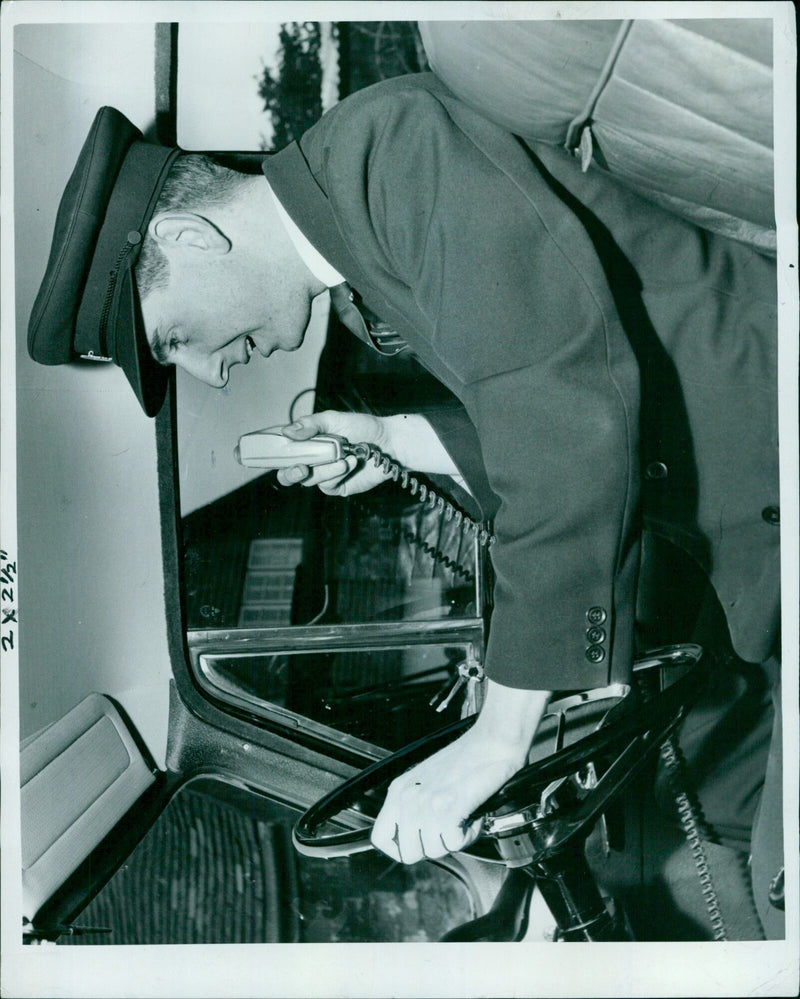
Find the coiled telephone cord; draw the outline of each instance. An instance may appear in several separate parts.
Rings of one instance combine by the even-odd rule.
[[[454,520],[461,530],[475,538],[482,547],[489,548],[495,543],[495,537],[487,528],[485,524],[476,521],[466,515],[455,506],[382,452],[375,445],[363,442],[351,445],[350,452],[363,462],[372,461],[374,465],[410,492],[412,496],[419,496],[419,501],[432,509],[437,508],[444,516],[446,521]]]
[[[472,583],[475,579],[475,575],[448,555],[423,539],[412,530],[404,530],[402,537],[411,544],[417,545],[421,550],[438,564],[463,580],[467,583]]]
[[[670,736],[661,746],[661,756],[666,766],[670,788],[678,810],[680,821],[696,867],[715,941],[724,941],[728,939],[724,921],[720,911],[719,903],[700,834],[698,822],[694,807],[686,791],[682,789],[681,772],[682,768],[678,750],[674,736]]]

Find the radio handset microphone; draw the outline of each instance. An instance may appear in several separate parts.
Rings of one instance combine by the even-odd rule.
[[[296,441],[284,436],[277,426],[242,435],[234,450],[235,459],[245,467],[275,470],[301,464],[311,467],[336,461],[351,454],[363,462],[371,461],[387,475],[432,509],[436,508],[444,514],[446,520],[454,519],[462,530],[476,538],[482,546],[489,547],[494,543],[494,537],[484,524],[472,520],[451,503],[374,446],[365,442],[352,443],[337,435],[319,435],[304,441]]]
[[[241,466],[275,470],[301,464],[311,467],[336,461],[348,455],[356,453],[356,448],[345,439],[335,435],[319,435],[304,441],[297,441],[284,436],[278,427],[272,427],[243,435],[234,449],[234,456]]]

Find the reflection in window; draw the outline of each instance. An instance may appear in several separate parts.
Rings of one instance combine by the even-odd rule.
[[[264,628],[315,623],[347,623],[472,616],[476,613],[474,553],[472,542],[454,522],[423,506],[393,483],[366,494],[345,500],[298,488],[285,490],[278,487],[272,475],[262,477],[184,519],[186,587],[188,625],[191,630],[212,627]]]
[[[409,644],[387,648],[341,648],[330,651],[286,652],[200,653],[199,670],[213,691],[245,698],[246,703],[276,705],[319,723],[394,751],[431,730],[459,717],[460,699],[455,699],[440,711],[434,710],[452,687],[458,666],[467,659],[471,649],[463,644]]]

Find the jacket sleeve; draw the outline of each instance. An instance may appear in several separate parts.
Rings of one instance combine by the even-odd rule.
[[[396,284],[402,283],[425,320],[423,335],[451,389],[462,402],[477,436],[488,483],[498,502],[492,558],[496,580],[486,664],[487,674],[505,686],[559,690],[594,687],[627,677],[632,658],[634,599],[638,554],[638,369],[590,238],[516,139],[455,100],[442,87],[400,83],[385,96],[363,103],[348,123],[364,142],[328,157],[327,169],[350,210],[364,191],[361,209],[372,236],[358,243],[362,266],[378,274],[394,303],[403,301]],[[358,178],[347,187],[348,170]]]

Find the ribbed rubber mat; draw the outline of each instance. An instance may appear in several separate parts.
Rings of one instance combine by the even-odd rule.
[[[176,796],[150,832],[101,893],[87,907],[76,922],[78,926],[109,927],[113,932],[61,938],[58,943],[111,944],[286,942],[298,938],[291,914],[281,910],[281,900],[296,897],[296,881],[289,825],[256,820],[213,798],[186,790]],[[279,870],[282,884],[276,883]]]
[[[311,942],[394,942],[435,940],[476,914],[468,890],[460,880],[434,864],[399,865],[375,851],[329,860],[298,856],[291,845],[290,828],[299,813],[210,778],[203,780],[206,793],[188,788],[178,792],[126,863],[75,920],[76,928],[109,928],[112,932],[60,937],[59,945]]]

